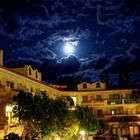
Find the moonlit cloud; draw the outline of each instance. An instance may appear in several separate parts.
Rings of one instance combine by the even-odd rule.
[[[4,55],[5,65],[10,67],[23,65],[27,63],[31,64],[40,69],[43,73],[43,79],[50,82],[55,83],[59,78],[59,82],[64,81],[64,78],[72,77],[75,82],[88,81],[92,82],[93,81],[99,80],[102,74],[113,74],[117,75],[120,71],[135,72],[140,71],[140,66],[138,65],[140,61],[140,43],[139,39],[140,25],[140,18],[139,14],[140,12],[139,1],[124,0],[120,1],[116,0],[85,0],[69,0],[65,1],[61,0],[43,0],[39,1],[27,0],[15,0],[9,1],[5,0],[1,6],[0,4],[0,48],[4,50]],[[76,51],[75,55],[68,55],[67,57],[62,53],[63,45],[67,42],[74,46]]]
[[[79,41],[81,39],[87,39],[90,35],[90,31],[87,29],[83,30],[78,27],[76,30],[70,29],[72,30],[60,30],[51,35],[48,40],[49,44],[53,43],[53,44],[58,41],[62,41],[64,42],[66,41],[71,42],[75,42],[75,43]]]

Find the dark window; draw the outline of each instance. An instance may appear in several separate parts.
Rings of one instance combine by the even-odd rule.
[[[126,94],[126,99],[130,99],[131,98],[131,94]]]
[[[33,92],[33,88],[32,89],[31,87],[30,92]]]
[[[29,75],[31,75],[31,68],[29,68]]]
[[[109,99],[120,99],[120,95],[118,94],[111,94],[110,96],[109,94]]]
[[[72,98],[68,96],[69,97],[66,97],[67,100],[70,106],[74,106],[74,102]]]
[[[87,88],[87,84],[85,82],[83,85],[83,88]]]
[[[74,106],[74,101],[70,101],[69,105],[70,103],[70,106]]]
[[[101,110],[97,110],[97,115],[102,115],[103,113],[103,111]]]
[[[102,96],[100,95],[96,95],[96,100],[101,100],[102,98]]]
[[[100,83],[98,83],[100,82],[96,83],[96,88],[100,88]]]
[[[82,101],[85,102],[83,101],[88,101],[88,96],[82,96]]]
[[[9,81],[7,81],[7,86],[11,88],[14,88],[14,83]]]
[[[38,72],[36,70],[36,78],[38,78]]]

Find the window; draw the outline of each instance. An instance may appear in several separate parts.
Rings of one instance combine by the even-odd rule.
[[[88,101],[88,96],[82,96],[82,101],[85,102],[83,101]]]
[[[100,83],[98,83],[100,82],[96,83],[96,88],[100,88]]]
[[[74,106],[74,102],[72,98],[68,96],[66,98],[70,106]]]
[[[38,78],[38,72],[36,70],[36,78]]]
[[[74,101],[71,101],[69,102],[70,106],[74,106]]]
[[[130,99],[131,98],[131,94],[126,94],[126,99]]]
[[[13,89],[14,87],[14,83],[9,81],[7,81],[7,86]]]
[[[33,88],[30,88],[30,92],[33,92]]]
[[[120,95],[118,94],[111,94],[110,96],[109,94],[109,99],[120,99]]]
[[[102,100],[102,96],[100,95],[96,95],[96,100]]]
[[[120,115],[121,114],[121,110],[119,109],[112,109],[111,112],[112,115]]]
[[[97,115],[103,115],[103,111],[101,110],[97,110]]]
[[[121,138],[122,134],[122,130],[124,130],[124,127],[123,129],[119,127],[115,127],[113,128],[112,129],[112,134],[117,135],[115,136],[120,136]]]
[[[139,134],[139,126],[137,125],[131,125],[130,127],[129,125],[130,136],[135,136],[133,135]]]
[[[83,88],[87,88],[87,84],[85,82],[83,85]]]
[[[29,75],[31,75],[31,68],[29,68]]]

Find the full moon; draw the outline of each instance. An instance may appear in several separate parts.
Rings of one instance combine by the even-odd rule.
[[[74,51],[74,45],[70,44],[72,43],[67,42],[64,46],[63,50],[64,52],[64,53],[68,54],[72,54]]]

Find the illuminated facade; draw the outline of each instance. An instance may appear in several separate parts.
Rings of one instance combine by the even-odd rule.
[[[0,50],[0,129],[4,129],[2,128],[8,123],[12,124],[14,122],[11,116],[12,116],[12,113],[10,107],[5,106],[8,105],[12,102],[12,97],[17,94],[18,94],[20,90],[24,90],[26,92],[38,93],[46,91],[50,98],[55,98],[58,96],[59,92],[58,90],[51,87],[50,87],[42,82],[41,75],[41,73],[37,70],[33,70],[31,66],[26,65],[25,67],[21,68],[19,68],[9,69],[3,66],[3,52],[4,51]],[[6,111],[7,108],[7,113]]]
[[[12,115],[11,106],[10,108],[9,103],[12,103],[12,96],[18,94],[20,89],[26,92],[38,93],[44,91],[48,93],[49,97],[54,99],[59,96],[66,97],[69,104],[73,107],[77,104],[85,107],[89,107],[93,112],[97,119],[101,119],[106,121],[111,129],[111,134],[116,134],[120,137],[124,135],[128,134],[132,135],[140,133],[140,103],[132,100],[131,97],[132,89],[108,90],[106,88],[106,84],[101,82],[88,83],[84,82],[77,85],[79,91],[69,91],[57,90],[61,88],[66,88],[66,86],[47,85],[42,82],[41,73],[37,70],[33,70],[31,66],[27,65],[22,68],[18,68],[10,69],[3,66],[3,53],[0,49],[0,128],[2,130],[7,123],[12,124],[16,121],[11,117]]]

